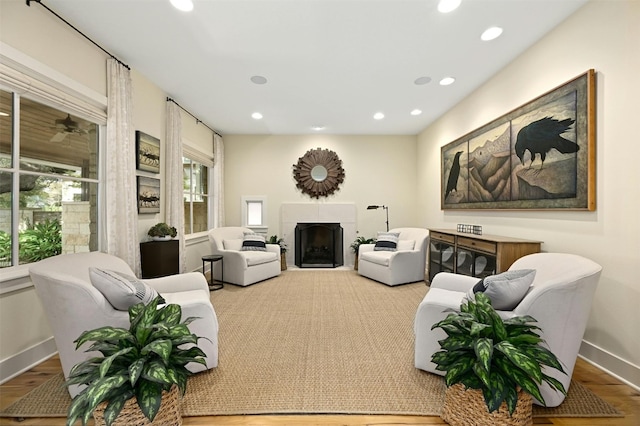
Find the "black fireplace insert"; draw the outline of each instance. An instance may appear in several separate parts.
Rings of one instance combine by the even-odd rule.
[[[335,268],[344,265],[343,240],[343,230],[339,223],[298,223],[295,229],[295,265],[301,268]]]

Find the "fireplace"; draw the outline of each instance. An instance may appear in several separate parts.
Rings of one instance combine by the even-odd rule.
[[[343,229],[339,223],[297,223],[295,230],[295,265],[301,268],[335,268],[344,264],[343,247]]]

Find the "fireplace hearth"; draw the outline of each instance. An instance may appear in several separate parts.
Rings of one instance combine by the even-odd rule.
[[[339,223],[298,223],[295,229],[295,265],[301,268],[335,268],[344,265],[343,246],[343,229]]]

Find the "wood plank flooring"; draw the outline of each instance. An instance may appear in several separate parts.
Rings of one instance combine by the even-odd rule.
[[[391,425],[446,425],[439,417],[427,416],[354,415],[252,415],[250,416],[229,416],[187,417],[183,418],[183,425],[194,425],[207,426],[214,425],[269,426],[298,425],[302,426],[313,425],[335,426],[346,425],[362,426]],[[535,425],[589,426],[611,425],[622,426],[640,426],[640,393],[579,358],[572,376],[625,414],[625,418],[534,418]],[[62,370],[57,356],[42,363],[31,370],[11,380],[0,386],[0,407],[5,407]],[[65,425],[66,420],[62,418],[52,418],[16,419],[0,418],[0,425],[29,425],[52,426]]]

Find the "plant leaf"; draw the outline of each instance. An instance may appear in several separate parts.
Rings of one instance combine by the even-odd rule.
[[[528,376],[533,378],[538,383],[540,383],[542,379],[542,374],[540,366],[537,361],[532,359],[519,349],[507,341],[503,341],[495,345],[495,348],[501,352],[517,367],[524,371]]]
[[[156,340],[151,342],[147,345],[141,350],[141,355],[147,355],[152,352],[160,356],[165,362],[168,361],[170,355],[173,347],[172,341],[168,339],[162,339],[160,340]]]
[[[543,346],[538,345],[526,348],[525,351],[532,359],[536,359],[540,364],[549,366],[554,368],[565,374],[566,373],[557,357],[553,353]]]
[[[162,387],[160,384],[148,381],[141,381],[136,389],[136,396],[138,404],[144,415],[151,421],[153,421],[159,410],[161,403],[162,391]]]
[[[83,332],[74,342],[76,345],[76,350],[83,344],[88,341],[112,341],[131,338],[131,334],[126,329],[113,327],[109,326],[99,328],[92,330]]]
[[[75,423],[77,419],[81,418],[85,411],[87,406],[87,398],[86,393],[82,392],[78,394],[74,398],[68,409],[67,420],[66,425],[71,426]],[[87,423],[83,422],[83,426]]]
[[[567,392],[562,383],[558,380],[553,377],[543,374],[543,380],[548,383],[551,387],[565,395],[567,394]]]
[[[473,348],[476,355],[477,359],[485,371],[489,373],[493,354],[493,340],[488,338],[481,338],[476,340]]]
[[[114,389],[119,387],[127,382],[127,377],[123,375],[119,375],[117,376],[112,376],[98,379],[91,384],[89,386],[86,390],[88,405],[88,407],[92,412],[98,404],[104,401],[108,394]]]
[[[508,387],[502,375],[496,372],[495,372],[490,375],[490,380],[491,386],[488,387],[487,392],[482,392],[485,398],[485,402],[490,413],[499,409],[506,396],[508,393]]]
[[[159,310],[158,322],[162,322],[171,327],[179,324],[181,319],[182,311],[180,305],[176,304],[170,304],[165,306]]]
[[[457,334],[459,335],[452,335],[444,339],[439,341],[441,348],[446,350],[469,349],[473,347],[474,338],[469,335]]]
[[[163,363],[157,361],[153,361],[146,364],[144,370],[143,368],[142,377],[147,380],[162,384],[171,384],[171,380],[169,376],[166,368]]]
[[[158,298],[155,298],[144,307],[138,318],[139,320],[135,326],[131,331],[135,336],[139,345],[143,346],[146,345],[147,340],[153,329],[153,326],[157,311]]]
[[[146,358],[140,358],[130,365],[128,369],[129,373],[129,381],[132,387],[135,386],[138,380],[142,373],[144,367],[147,360]]]
[[[460,378],[464,376],[467,372],[471,370],[476,360],[472,357],[463,357],[465,358],[460,358],[453,364],[449,365],[445,377],[445,382],[447,386],[449,386],[458,382]]]
[[[121,350],[108,357],[104,358],[99,368],[100,377],[102,378],[106,376],[113,362],[119,357],[123,355],[132,351],[132,348],[129,347]]]
[[[109,399],[108,404],[104,411],[104,419],[106,426],[110,426],[120,413],[126,402],[130,397],[126,394],[118,394]]]

